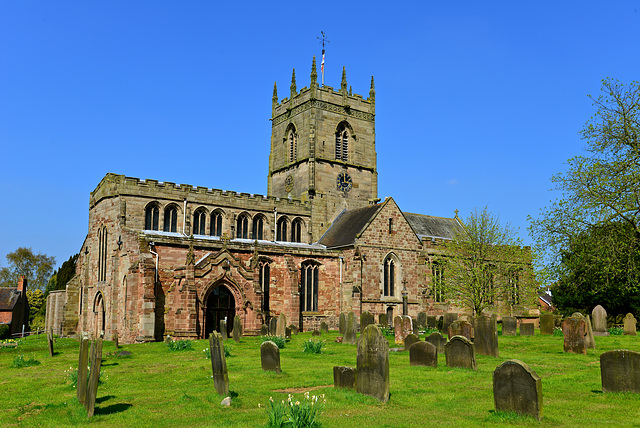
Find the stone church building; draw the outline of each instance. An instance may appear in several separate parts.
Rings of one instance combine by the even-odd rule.
[[[302,330],[316,329],[323,320],[336,329],[341,311],[402,314],[403,293],[407,296],[409,314],[414,317],[422,311],[434,316],[459,309],[446,299],[438,285],[443,273],[431,259],[462,225],[457,217],[445,218],[403,212],[391,197],[381,201],[377,194],[378,179],[375,140],[375,91],[373,77],[367,98],[351,92],[343,69],[340,89],[318,84],[314,57],[308,87],[297,88],[294,70],[288,98],[280,99],[274,84],[271,118],[272,127],[267,196],[107,174],[90,195],[88,232],[79,254],[76,275],[52,304],[57,315],[46,322],[66,336],[85,331],[111,338],[116,332],[122,342],[160,341],[164,335],[189,339],[204,338],[219,327],[219,320],[241,316],[246,334],[257,334],[262,324],[282,313]]]

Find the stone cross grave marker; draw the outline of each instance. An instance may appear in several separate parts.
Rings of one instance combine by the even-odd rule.
[[[636,327],[636,322],[637,322],[635,318],[632,313],[627,313],[627,315],[625,316],[623,321],[624,325],[624,334],[627,335],[637,336]]]
[[[524,323],[520,324],[520,335],[523,336],[533,336],[534,334],[534,324],[532,323]]]
[[[420,338],[416,335],[412,333],[406,336],[404,340],[404,348],[405,350],[409,350],[411,346],[412,345],[417,342],[420,342]]]
[[[95,404],[100,375],[102,352],[103,339],[99,337],[92,346],[91,359],[91,364],[90,368],[88,386],[87,386],[85,402],[84,402],[88,417],[92,417],[95,409]]]
[[[367,326],[371,324],[375,324],[375,320],[373,315],[369,312],[367,311],[363,311],[360,317],[360,329],[361,333],[366,327]]]
[[[465,337],[461,336],[453,336],[449,342],[445,346],[445,353],[446,365],[449,367],[455,367],[470,368],[477,371],[477,365],[475,357],[475,353],[474,344]]]
[[[209,343],[211,358],[212,370],[214,382],[214,386],[218,394],[226,398],[229,394],[229,382],[222,335],[215,331],[210,334]]]
[[[281,312],[277,319],[276,330],[276,336],[283,337],[285,337],[286,331],[286,325],[287,319],[285,314]]]
[[[261,344],[260,348],[261,356],[261,362],[262,370],[267,371],[274,371],[277,373],[281,373],[280,358],[280,354],[278,346],[272,341],[266,341]]]
[[[513,317],[502,317],[502,335],[505,336],[516,336],[517,330],[517,318]]]
[[[493,374],[493,390],[495,407],[496,411],[503,412],[513,412],[532,416],[539,421],[543,417],[542,406],[542,391],[541,378],[526,364],[518,360],[508,360],[496,368]]]
[[[597,305],[593,310],[591,316],[592,322],[593,334],[599,336],[608,336],[609,334],[607,327],[607,313],[605,309],[601,305]]]
[[[434,332],[424,340],[428,341],[427,342],[431,343],[436,347],[437,353],[444,353],[445,351],[445,346],[447,342],[447,338],[443,337],[441,333],[437,332]]]
[[[355,368],[351,367],[341,366],[333,366],[334,382],[334,388],[354,389],[355,385],[356,372]]]
[[[89,339],[83,335],[80,341],[79,357],[77,375],[77,397],[80,403],[84,403],[86,398],[87,381],[88,361],[88,357]]]
[[[239,315],[235,315],[234,319],[233,332],[233,340],[237,343],[239,343],[241,338],[243,334],[243,330],[242,321]]]
[[[575,317],[569,317],[563,321],[562,328],[564,339],[564,352],[569,352],[587,355],[587,348],[585,347],[586,323],[583,318]]]
[[[358,343],[356,378],[356,392],[372,396],[383,402],[387,402],[389,398],[389,388],[390,384],[389,369],[389,346],[388,342],[378,327],[372,324],[365,328]]]
[[[473,338],[473,326],[469,322],[460,320],[456,320],[449,325],[448,331],[448,335],[449,339],[452,337],[457,335],[466,337],[467,339],[472,340]]]
[[[480,355],[486,355],[495,357],[499,356],[498,338],[497,331],[497,321],[495,317],[480,316],[476,318],[476,326],[474,340],[475,352]]]
[[[329,329],[327,323],[324,321],[322,321],[320,325],[320,332],[323,333],[328,333]]]
[[[422,366],[437,367],[437,350],[435,346],[429,342],[420,341],[411,345],[409,349],[410,355],[410,366]]]
[[[600,360],[602,388],[603,392],[627,392],[640,393],[640,352],[628,350],[613,350],[600,354]]]
[[[540,335],[552,335],[554,330],[554,317],[552,313],[543,313],[540,317]]]
[[[345,327],[345,331],[343,339],[343,343],[355,344],[357,339],[356,331],[357,329],[357,323],[356,318],[354,312],[349,312],[347,318]]]
[[[274,336],[278,335],[277,334],[277,330],[278,318],[276,317],[272,317],[269,322],[269,335]]]
[[[448,331],[449,325],[453,322],[458,319],[458,314],[456,313],[452,313],[448,312],[444,314],[443,319],[442,331],[445,335]]]
[[[395,344],[398,345],[402,345],[404,342],[403,325],[403,321],[402,316],[395,316],[394,319],[394,326]]]
[[[228,338],[228,333],[227,324],[226,320],[222,319],[219,324],[220,324],[220,333],[224,341],[225,340]]]
[[[347,317],[345,313],[341,312],[339,316],[339,333],[342,335],[344,335],[346,330],[346,327]]]

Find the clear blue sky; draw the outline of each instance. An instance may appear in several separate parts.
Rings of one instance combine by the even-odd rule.
[[[322,55],[317,37],[323,29],[328,37],[325,84],[338,88],[343,64],[354,92],[367,95],[372,74],[376,83],[376,135],[379,175],[379,197],[393,196],[403,211],[450,217],[459,208],[461,217],[484,205],[520,230],[520,235],[527,244],[527,215],[534,215],[553,198],[549,177],[565,168],[564,162],[585,147],[577,134],[594,111],[587,94],[598,94],[602,78],[611,77],[627,82],[640,79],[640,3],[636,1],[522,1],[312,2],[108,1],[0,1],[0,265],[6,266],[5,254],[23,245],[56,257],[58,265],[80,249],[87,232],[89,194],[107,172],[266,195],[272,88],[276,80],[281,98],[287,96],[292,68],[296,69],[298,87],[308,86],[312,55]]]

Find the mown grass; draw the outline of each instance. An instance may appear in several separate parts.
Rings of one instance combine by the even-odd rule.
[[[262,372],[260,362],[261,337],[244,337],[227,359],[232,403],[229,409],[220,405],[222,398],[216,394],[211,377],[211,364],[202,351],[208,344],[207,340],[195,341],[191,350],[172,353],[164,343],[125,345],[120,348],[133,354],[126,358],[118,358],[113,343],[104,342],[102,367],[107,379],[99,386],[95,417],[88,419],[82,406],[78,403],[65,371],[77,365],[78,342],[72,339],[57,339],[54,357],[49,357],[45,337],[31,337],[23,340],[17,348],[0,348],[0,426],[65,426],[88,425],[121,427],[138,426],[170,427],[179,426],[250,427],[265,426],[267,417],[264,407],[270,398],[285,400],[289,392],[301,398],[303,393],[310,390],[312,395],[325,394],[326,402],[320,420],[323,427],[504,426],[594,426],[599,425],[640,426],[640,394],[603,394],[601,389],[599,356],[602,352],[614,349],[640,350],[640,338],[625,336],[595,337],[597,350],[589,350],[586,356],[562,353],[562,337],[537,335],[532,337],[499,337],[500,358],[477,356],[478,371],[448,368],[440,354],[438,368],[410,367],[408,351],[390,353],[391,396],[387,405],[349,390],[333,389],[333,365],[356,366],[356,346],[333,342],[338,335],[335,331],[320,337],[326,341],[322,354],[303,352],[303,342],[310,340],[310,333],[302,333],[292,338],[281,351],[282,374]],[[524,361],[542,378],[544,419],[540,422],[518,415],[493,412],[492,372],[503,361],[514,358]],[[33,367],[10,368],[15,357],[22,354],[32,356],[42,363]]]

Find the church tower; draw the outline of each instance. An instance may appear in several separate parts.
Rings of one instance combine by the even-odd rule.
[[[377,163],[375,147],[375,93],[373,76],[368,99],[352,93],[351,88],[347,89],[346,71],[343,66],[341,85],[339,91],[325,85],[320,86],[317,81],[316,61],[314,56],[310,76],[310,86],[297,90],[295,68],[293,71],[289,97],[279,102],[275,83],[272,101],[272,127],[268,182],[268,195],[283,198],[292,198],[310,202],[312,209],[312,223],[309,228],[312,232],[313,240],[317,241],[335,218],[344,209],[355,209],[377,201]]]

